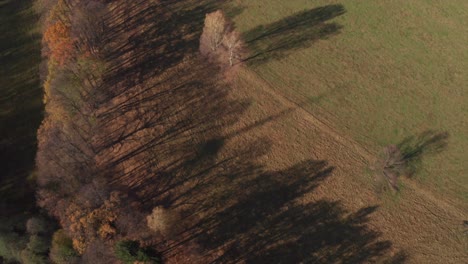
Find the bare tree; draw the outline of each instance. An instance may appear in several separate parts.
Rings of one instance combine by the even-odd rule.
[[[101,42],[106,27],[104,21],[108,13],[107,6],[105,3],[98,1],[92,0],[90,1],[82,1],[78,3],[76,7],[74,7],[74,14],[71,19],[74,37],[79,40],[79,48],[85,51],[91,52],[95,56],[99,55],[99,51],[103,44]]]
[[[390,145],[385,147],[380,158],[377,163],[376,178],[378,180],[382,180],[388,184],[392,190],[397,191],[398,189],[398,177],[404,173],[406,169],[406,162],[404,157],[402,153],[399,148],[395,145]]]
[[[240,33],[234,29],[233,23],[227,19],[225,15],[222,11],[220,10],[207,14],[205,20],[205,26],[200,41],[200,52],[205,56],[215,59],[224,64],[226,60],[229,61],[229,65],[232,66],[235,64],[236,60],[240,60],[242,54],[245,46]]]
[[[238,32],[233,30],[228,33],[224,35],[223,42],[223,46],[226,48],[229,62],[230,66],[234,65],[235,60],[239,60],[244,49],[244,42],[242,41],[241,34]]]
[[[221,10],[217,10],[217,11],[207,14],[205,18],[205,26],[204,26],[200,41],[200,49],[201,53],[205,55],[210,53],[214,53],[218,49],[222,43],[225,33],[230,29],[230,24],[227,20],[225,14]]]

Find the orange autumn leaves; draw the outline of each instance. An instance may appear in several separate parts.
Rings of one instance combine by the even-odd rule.
[[[72,36],[70,19],[67,15],[71,12],[65,0],[59,0],[51,9],[48,15],[45,23],[45,27],[43,35],[43,54],[47,57],[48,61],[47,65],[48,71],[47,77],[44,81],[44,103],[48,103],[51,96],[51,88],[53,79],[56,77],[59,65],[60,68],[71,61],[75,55],[75,40]]]
[[[49,25],[46,30],[43,37],[44,42],[48,45],[48,54],[51,61],[55,62],[59,65],[63,65],[73,57],[74,43],[73,39],[71,37],[70,27],[61,21],[57,20]]]

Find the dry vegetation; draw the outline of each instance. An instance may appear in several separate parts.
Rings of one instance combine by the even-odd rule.
[[[242,145],[225,148],[225,143],[250,129],[228,131],[237,124],[250,102],[232,97],[230,87],[216,62],[207,62],[196,54],[203,23],[196,23],[207,14],[206,21],[210,20],[215,3],[182,1],[176,3],[139,1],[131,2],[119,1],[104,5],[104,2],[80,1],[72,2],[59,0],[50,10],[45,21],[44,52],[48,59],[48,72],[45,82],[47,115],[39,132],[39,149],[37,157],[39,192],[39,204],[59,220],[75,251],[70,257],[80,256],[84,262],[114,263],[117,257],[124,261],[143,259],[148,245],[161,252],[166,262],[189,263],[252,261],[303,256],[307,260],[332,260],[366,261],[386,258],[391,243],[378,239],[379,233],[365,227],[366,217],[376,209],[369,207],[350,214],[337,203],[324,200],[304,205],[293,202],[311,190],[333,170],[323,161],[306,160],[284,170],[272,171],[264,169],[257,159],[267,153],[269,142],[265,140],[247,141]],[[230,64],[234,62],[240,43],[240,36],[224,21],[220,30],[214,30],[213,48],[222,46]],[[72,8],[98,10],[99,16],[86,12],[71,13]],[[280,253],[290,243],[303,241],[301,247]],[[309,224],[311,220],[321,223],[322,229]],[[391,258],[403,259],[405,255],[399,254]],[[337,233],[329,237],[330,229]],[[56,236],[55,241],[67,241]],[[96,26],[89,28],[89,20]],[[112,249],[116,242],[116,254]]]
[[[337,5],[303,11],[290,18],[255,28],[244,34],[237,31],[231,18],[241,11],[226,1],[202,0],[164,1],[44,0],[36,3],[43,11],[43,52],[46,69],[43,79],[46,116],[38,132],[37,173],[37,203],[62,226],[44,246],[34,247],[36,241],[50,237],[52,230],[43,228],[44,221],[34,218],[27,222],[28,241],[22,254],[39,255],[45,262],[46,254],[56,263],[304,263],[401,263],[411,259],[412,252],[392,230],[396,224],[408,222],[405,214],[400,218],[378,210],[379,200],[354,179],[361,171],[369,154],[331,128],[319,122],[298,104],[272,91],[270,84],[251,72],[248,67],[262,64],[339,32],[341,26],[325,21],[344,14],[344,7]],[[422,138],[387,147],[380,162],[371,157],[381,178],[394,190],[401,175],[412,176],[413,165],[420,161],[422,154],[431,151],[437,152],[445,147],[448,134],[428,133]],[[429,230],[434,219],[421,224],[420,229],[407,228],[409,236]],[[442,236],[442,251],[453,246],[453,240]],[[240,77],[225,78],[235,64]],[[440,210],[432,198],[424,206]],[[409,203],[402,205],[402,210],[421,208]],[[458,210],[446,214],[459,217]],[[246,44],[251,48],[247,57]]]

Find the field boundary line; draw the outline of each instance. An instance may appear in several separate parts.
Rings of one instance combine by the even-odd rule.
[[[360,156],[361,162],[371,166],[376,160],[376,154],[370,151],[353,139],[344,136],[331,126],[318,118],[315,115],[298,103],[277,91],[270,83],[257,73],[254,71],[243,66],[241,70],[248,77],[258,81],[262,90],[266,92],[271,96],[275,98],[288,107],[297,107],[297,111],[303,115],[305,119],[315,125],[315,127],[331,136],[336,142],[347,148],[352,150]],[[466,216],[462,209],[450,204],[445,201],[438,198],[415,183],[409,180],[404,180],[404,183],[417,193],[438,206],[443,211],[451,211],[461,217]]]

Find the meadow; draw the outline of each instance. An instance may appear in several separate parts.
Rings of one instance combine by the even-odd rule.
[[[468,76],[465,72],[468,68],[468,2],[461,0],[448,1],[428,0],[404,1],[340,1],[320,0],[316,1],[296,0],[287,1],[269,0],[247,1],[238,0],[230,3],[231,10],[236,10],[229,14],[243,33],[251,53],[247,60],[248,68],[266,81],[278,93],[299,104],[321,121],[354,140],[372,153],[377,153],[387,144],[410,145],[421,150],[413,180],[424,189],[460,204],[468,201],[467,153],[468,145],[468,118]],[[428,146],[441,135],[446,138],[448,144],[432,149]],[[369,172],[365,172],[363,177],[370,178]]]

